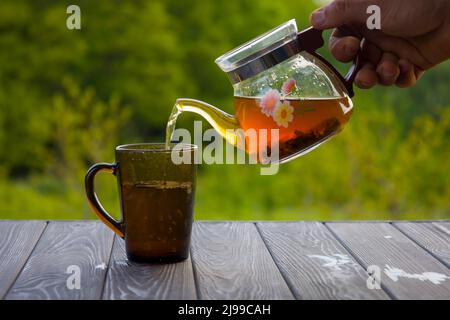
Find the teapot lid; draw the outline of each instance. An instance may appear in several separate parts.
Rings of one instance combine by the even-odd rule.
[[[322,46],[323,42],[320,31],[310,28],[302,32],[298,33],[296,19],[292,19],[287,22],[232,50],[216,59],[215,62],[223,71],[227,73],[230,79],[233,84],[243,81],[284,61],[304,50],[313,51]]]

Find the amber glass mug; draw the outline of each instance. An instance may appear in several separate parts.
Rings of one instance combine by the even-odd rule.
[[[126,253],[129,260],[139,262],[174,262],[186,259],[189,254],[190,241],[193,218],[193,210],[196,179],[196,165],[194,159],[197,149],[196,145],[178,144],[176,150],[178,156],[193,160],[188,163],[177,164],[172,161],[171,155],[173,148],[167,149],[164,144],[133,144],[116,147],[116,163],[98,163],[92,166],[88,171],[85,178],[86,193],[89,204],[96,215],[119,236],[125,240]],[[117,177],[122,218],[118,221],[108,214],[100,203],[94,190],[94,178],[98,172],[111,173]]]

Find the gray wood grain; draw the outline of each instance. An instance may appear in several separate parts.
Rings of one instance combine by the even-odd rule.
[[[393,224],[414,241],[429,252],[449,268],[450,266],[450,222],[442,222],[428,223],[418,222],[414,223],[410,222],[401,222]]]
[[[114,237],[112,232],[99,221],[68,222],[56,221],[49,223],[41,238],[20,275],[7,295],[5,299],[96,299],[100,298]],[[72,280],[76,271],[70,270],[74,266],[78,266],[80,273],[80,289],[72,288],[66,283],[75,284]]]
[[[192,264],[190,258],[182,262],[169,264],[149,264],[135,263],[128,261],[126,257],[124,241],[116,236],[114,245],[110,268],[109,268],[104,290],[103,299],[184,299],[189,300],[196,299],[196,292]]]
[[[47,221],[11,221],[5,220],[0,222],[0,300],[4,297],[7,292],[19,274],[40,237],[47,224]]]
[[[399,299],[450,299],[450,271],[444,265],[390,224],[386,223],[327,223],[327,225],[342,242],[349,251],[354,255],[365,268],[369,266],[378,266],[381,271],[381,286],[393,296]]]
[[[368,274],[354,259],[323,224],[316,222],[262,222],[257,225],[273,257],[297,299],[389,299],[388,295],[382,290],[372,290],[367,287]]]
[[[218,222],[216,223],[195,223],[193,231],[192,248],[191,252],[195,271],[197,287],[200,299],[293,299],[292,294],[274,262],[253,223],[236,223]]]

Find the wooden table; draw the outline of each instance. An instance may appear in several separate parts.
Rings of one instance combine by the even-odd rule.
[[[450,299],[450,221],[420,222],[339,222],[324,223],[314,222],[196,222],[194,226],[190,259],[180,263],[163,265],[134,264],[127,261],[124,249],[124,242],[98,221],[0,221],[0,299]],[[381,288],[377,289],[375,280],[379,274]],[[78,289],[74,277],[80,275]]]

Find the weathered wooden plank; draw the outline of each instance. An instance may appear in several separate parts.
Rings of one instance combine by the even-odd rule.
[[[386,223],[328,223],[327,225],[342,242],[345,246],[360,262],[364,267],[373,266],[380,268],[382,287],[395,297],[399,299],[450,299],[450,271],[444,265],[390,224]]]
[[[70,222],[56,221],[49,223],[41,238],[20,275],[7,295],[5,299],[100,299],[114,237],[113,233],[105,226],[101,222],[95,221]],[[75,276],[80,275],[79,289]]]
[[[274,259],[297,299],[389,299],[388,295],[382,290],[372,290],[367,287],[368,274],[354,259],[322,223],[314,222],[263,222],[257,224],[262,236],[268,247]]]
[[[192,264],[190,258],[182,262],[169,264],[151,264],[135,263],[128,261],[126,257],[124,241],[116,236],[110,266],[107,277],[104,290],[103,299],[162,299],[166,300],[171,299],[185,299],[187,300],[196,299],[196,292]]]
[[[191,251],[196,277],[197,290],[201,299],[293,299],[292,294],[274,262],[253,223],[234,223],[219,222],[215,223],[198,223],[194,225]]]
[[[450,267],[450,222],[444,223],[446,222],[427,223],[419,222],[414,223],[410,222],[393,223],[398,228],[415,242],[428,251],[439,260],[448,267]]]
[[[47,221],[11,221],[5,220],[0,222],[0,300],[4,297],[7,292],[19,274],[40,237],[47,224]]]

